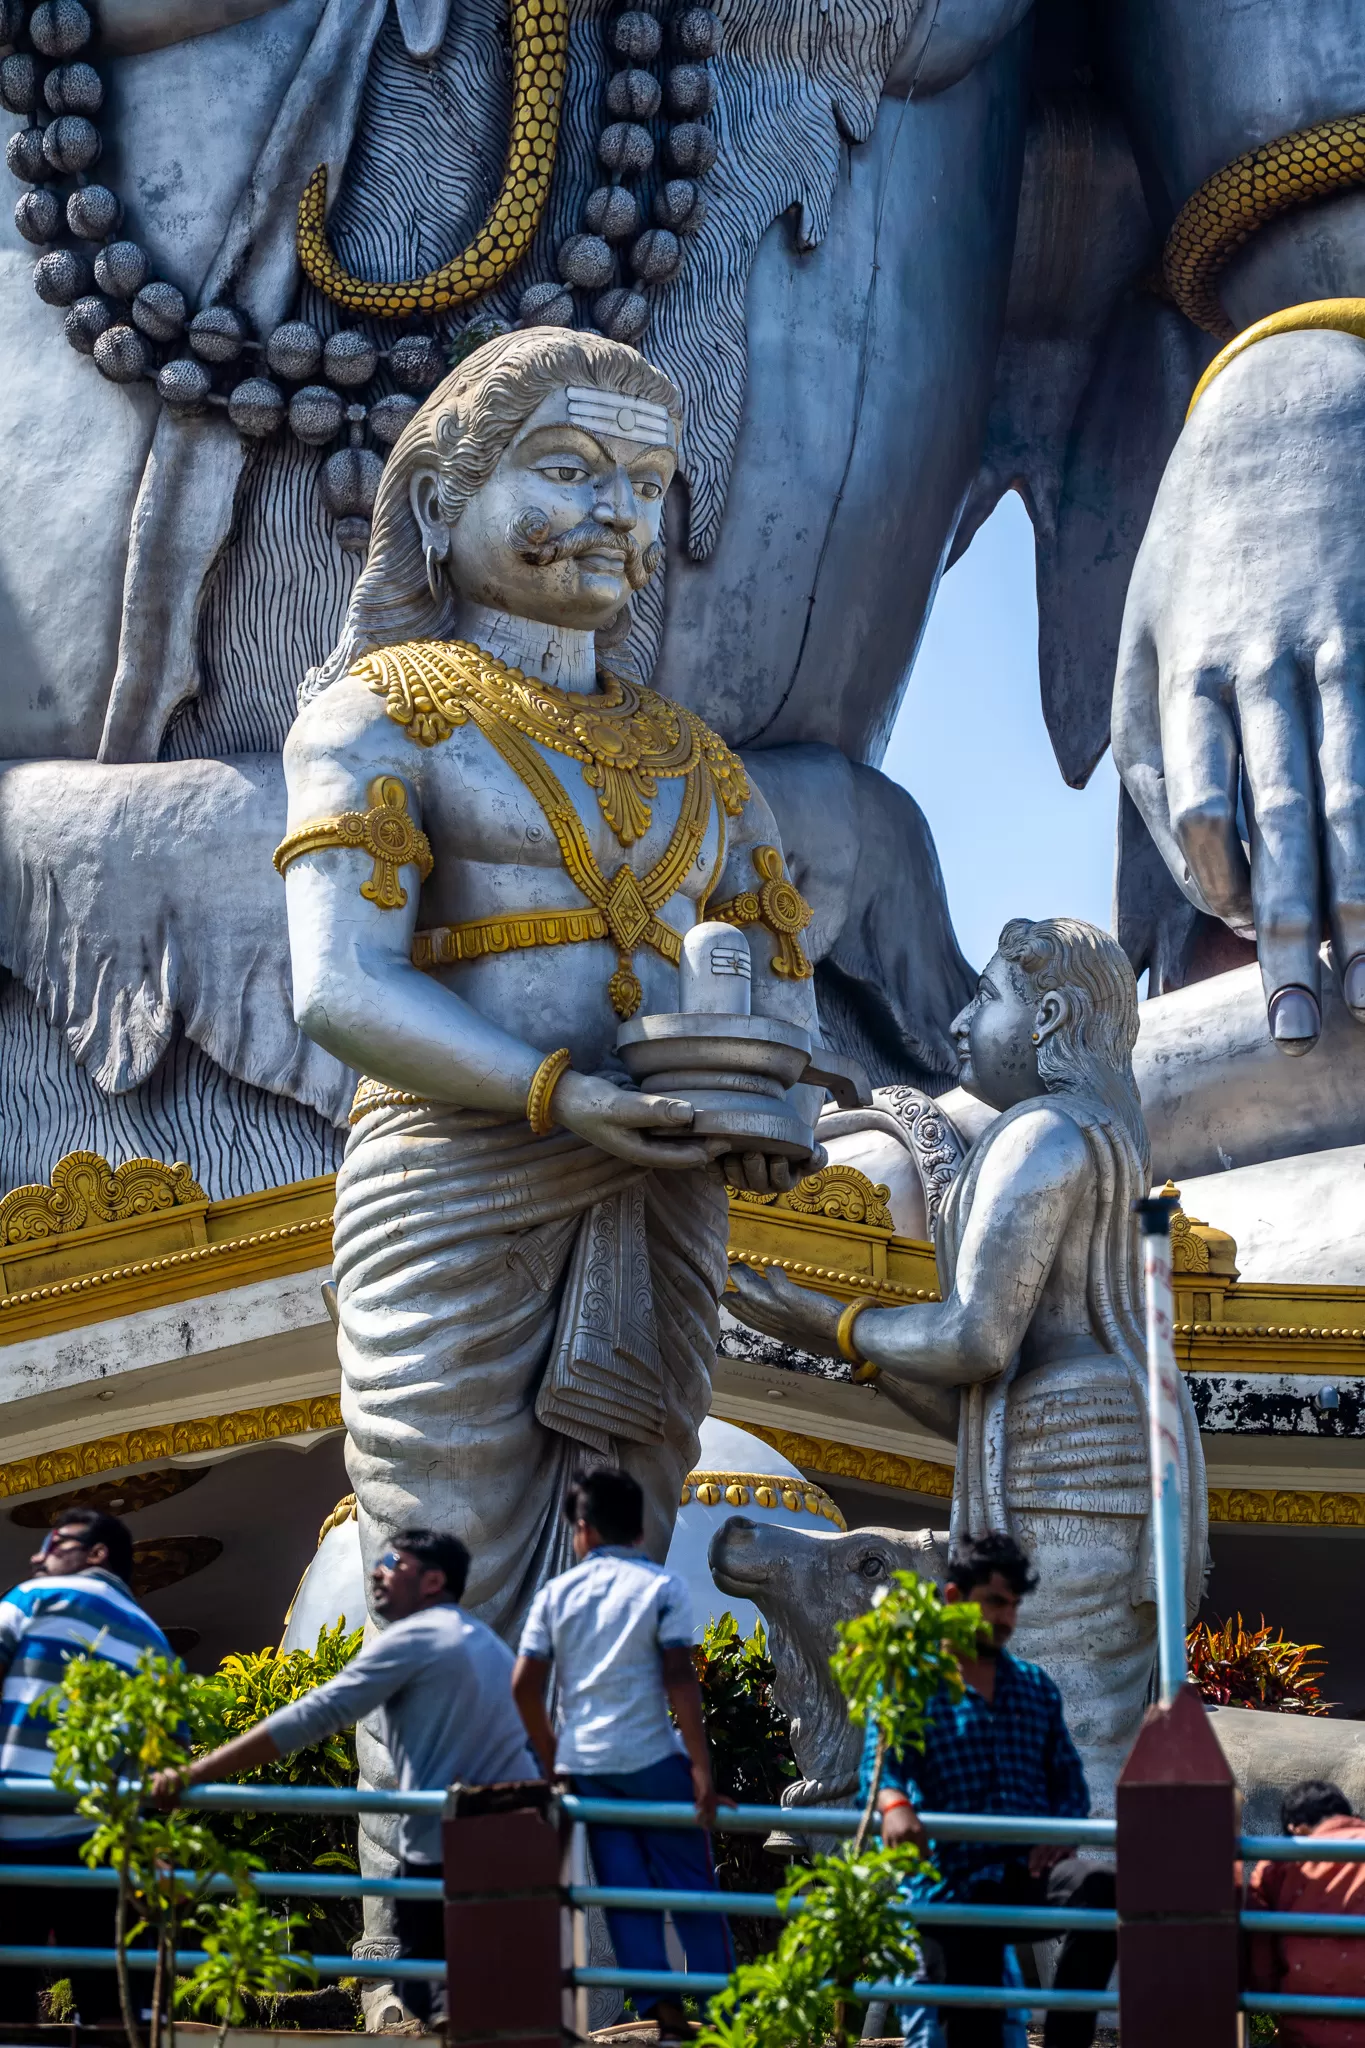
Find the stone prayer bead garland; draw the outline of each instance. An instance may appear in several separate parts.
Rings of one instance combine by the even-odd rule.
[[[669,61],[660,80],[650,68],[664,51],[665,29],[654,15],[632,7],[617,15],[608,28],[608,42],[618,64],[604,92],[607,119],[598,138],[597,159],[611,180],[592,191],[583,208],[581,231],[562,242],[556,259],[560,282],[535,284],[523,292],[518,311],[519,325],[575,325],[575,291],[592,292],[591,317],[599,331],[618,342],[637,343],[648,325],[650,309],[646,288],[673,280],[684,262],[684,238],[701,226],[707,206],[699,184],[716,160],[717,144],[706,119],[716,104],[716,84],[707,62],[720,50],[721,28],[717,15],[707,7],[684,6],[668,22]],[[644,179],[655,164],[656,146],[651,126],[663,108],[670,117],[662,138],[666,177],[652,194],[652,225],[646,225],[639,195],[626,181]],[[617,260],[629,282],[620,282]]]
[[[34,267],[34,287],[40,299],[65,311],[65,338],[113,383],[152,381],[168,410],[182,417],[222,408],[241,435],[262,439],[285,425],[302,445],[320,448],[346,437],[322,468],[321,489],[340,546],[364,553],[383,457],[365,443],[366,432],[384,450],[393,445],[424,394],[446,373],[447,357],[434,337],[406,334],[385,348],[354,328],[326,336],[311,321],[287,320],[260,341],[239,309],[215,303],[191,315],[179,288],[152,275],[151,258],[137,242],[118,238],[124,209],[112,189],[86,180],[101,155],[102,139],[93,119],[104,102],[100,72],[83,55],[93,36],[92,18],[81,0],[0,0],[0,105],[29,122],[9,138],[6,153],[9,170],[27,186],[15,205],[15,225],[27,241],[45,250]],[[373,381],[383,364],[399,391],[362,403],[359,390]]]

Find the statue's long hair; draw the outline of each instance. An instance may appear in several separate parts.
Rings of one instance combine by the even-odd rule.
[[[679,428],[682,403],[672,382],[633,349],[595,334],[541,326],[500,336],[477,349],[442,382],[409,421],[387,461],[374,503],[368,558],[354,588],[339,642],[326,659],[306,676],[300,692],[300,706],[339,679],[370,649],[411,639],[453,638],[457,603],[445,577],[436,596],[429,584],[420,530],[410,502],[411,480],[423,469],[438,473],[441,516],[453,527],[470,499],[488,480],[514,435],[547,396],[567,385],[594,386],[664,407]]]

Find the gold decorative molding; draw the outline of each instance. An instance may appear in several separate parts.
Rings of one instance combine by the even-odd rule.
[[[795,1214],[844,1221],[891,1232],[894,1226],[887,1203],[891,1192],[887,1185],[872,1182],[862,1171],[850,1165],[835,1162],[801,1179],[791,1190],[762,1192],[746,1189],[729,1189],[732,1203],[790,1211]]]
[[[342,1427],[339,1396],[319,1396],[312,1399],[210,1416],[182,1422],[150,1426],[48,1452],[0,1466],[0,1500],[122,1469],[182,1455],[247,1446]]]
[[[738,1425],[759,1438],[803,1471],[812,1469],[834,1477],[886,1486],[943,1499],[952,1498],[953,1466],[837,1442],[746,1421]]]
[[[1208,1498],[1210,1523],[1232,1525],[1365,1528],[1365,1494],[1268,1489],[1209,1489]]]
[[[12,1227],[28,1229],[41,1217],[40,1197],[63,1198],[48,1235],[32,1234],[10,1244],[0,1232],[0,1344],[16,1342],[328,1264],[335,1177],[329,1175],[210,1204],[184,1167],[137,1159],[113,1170],[97,1154],[75,1153],[58,1163],[50,1188],[18,1188],[0,1204],[0,1222],[8,1210]],[[117,1206],[128,1211],[110,1218],[104,1213]]]
[[[681,1491],[680,1506],[686,1507],[694,1497],[702,1507],[717,1507],[723,1503],[737,1509],[753,1504],[768,1510],[782,1505],[789,1513],[801,1509],[831,1521],[843,1532],[848,1527],[841,1510],[824,1490],[812,1482],[793,1475],[769,1475],[698,1470],[688,1474]]]
[[[1200,1219],[1189,1216],[1178,1206],[1170,1218],[1172,1274],[1209,1275],[1230,1283],[1238,1279],[1235,1241],[1230,1234]],[[1169,1178],[1159,1193],[1180,1203],[1180,1191]]]
[[[102,1223],[126,1222],[177,1207],[208,1202],[183,1163],[166,1164],[147,1158],[132,1159],[115,1170],[101,1154],[79,1150],[65,1156],[53,1170],[49,1185],[20,1186],[0,1200],[0,1244],[10,1246],[81,1230]]]

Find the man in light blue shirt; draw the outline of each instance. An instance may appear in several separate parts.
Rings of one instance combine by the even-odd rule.
[[[692,1652],[693,1625],[686,1583],[642,1554],[643,1498],[639,1484],[622,1471],[603,1469],[575,1479],[565,1502],[578,1565],[541,1588],[527,1617],[513,1678],[513,1695],[545,1773],[568,1777],[575,1792],[587,1797],[694,1803],[703,1826],[712,1824],[717,1803]],[[709,1835],[690,1830],[590,1826],[589,1839],[598,1882],[605,1886],[683,1890],[715,1890]],[[608,1909],[607,1920],[621,1968],[669,1971],[661,1914]],[[677,1925],[691,1971],[725,1974],[734,1967],[728,1927],[721,1913],[679,1914]],[[661,2040],[681,2036],[686,2021],[680,2003],[647,1991],[632,1995],[638,2010],[658,2018]],[[559,1689],[560,1726],[557,1740],[545,1708],[546,1687],[553,1664]]]

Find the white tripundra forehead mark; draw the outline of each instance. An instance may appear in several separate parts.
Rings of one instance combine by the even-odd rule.
[[[671,446],[673,441],[672,421],[665,408],[646,400],[625,396],[598,388],[569,386],[566,390],[569,423],[588,431],[628,437],[649,446]]]

